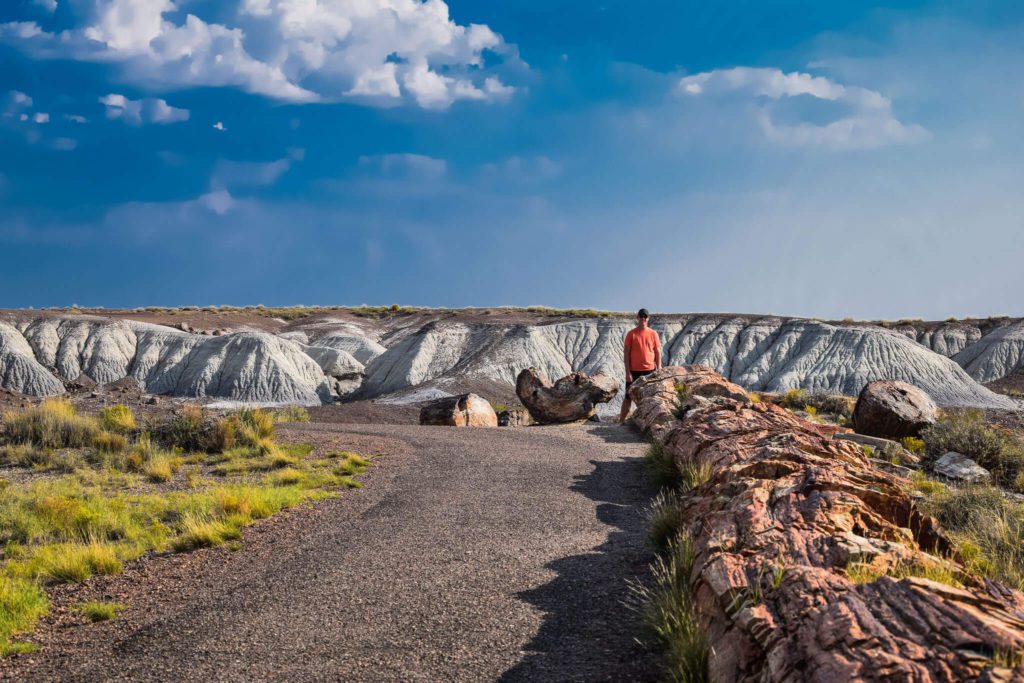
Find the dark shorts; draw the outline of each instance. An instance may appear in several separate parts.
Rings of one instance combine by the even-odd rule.
[[[650,374],[654,372],[653,368],[652,370],[636,370],[630,371],[633,377],[633,381],[642,377]],[[627,391],[632,382],[626,382],[625,388]]]

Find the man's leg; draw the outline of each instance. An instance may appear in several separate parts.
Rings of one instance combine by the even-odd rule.
[[[631,400],[628,394],[628,388],[627,392],[624,398],[620,412],[619,423],[625,422],[629,414],[631,406]]]

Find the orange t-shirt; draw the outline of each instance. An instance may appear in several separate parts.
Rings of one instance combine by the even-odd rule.
[[[650,328],[643,329],[635,328],[627,333],[625,340],[625,347],[630,363],[629,370],[651,370],[656,369],[656,360],[655,351],[661,348],[660,338],[657,332]]]

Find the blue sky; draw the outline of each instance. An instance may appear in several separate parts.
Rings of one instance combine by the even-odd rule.
[[[1023,314],[1024,267],[1024,6],[1016,2],[702,2],[394,0],[9,0],[0,7],[0,306],[398,303],[431,306],[537,305],[673,311],[725,311],[867,318]]]

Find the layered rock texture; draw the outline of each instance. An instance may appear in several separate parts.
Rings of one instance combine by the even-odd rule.
[[[320,402],[334,395],[375,398],[421,386],[458,395],[483,382],[512,388],[520,371],[531,366],[551,379],[579,372],[623,378],[622,342],[633,322],[621,317],[554,320],[520,311],[490,315],[451,311],[421,311],[409,314],[368,318],[328,313],[290,322],[263,316],[229,329],[217,318],[202,326],[215,325],[222,334],[214,337],[133,320],[128,315],[0,314],[0,387],[39,396],[61,393],[64,382],[83,373],[100,384],[128,376],[136,378],[147,392],[271,402]],[[656,317],[653,327],[661,334],[666,365],[702,363],[751,391],[782,391],[798,388],[855,395],[872,379],[899,379],[923,388],[939,405],[1014,408],[1016,404],[977,383],[1019,368],[1024,358],[1024,328],[1020,323],[980,326],[963,323],[892,327],[755,316],[675,315]],[[621,397],[615,397],[607,409],[614,411]]]
[[[712,478],[683,498],[681,520],[694,545],[695,560],[690,578],[696,608],[711,645],[710,672],[712,681],[885,680],[918,681],[1022,680],[1024,672],[1018,658],[1004,656],[1024,649],[1024,595],[967,574],[948,555],[952,548],[933,520],[921,516],[898,478],[873,468],[857,444],[833,439],[817,425],[794,416],[774,405],[731,399],[740,389],[712,376],[708,368],[673,368],[635,383],[629,391],[639,405],[634,420],[664,444],[680,467],[698,461],[709,464]],[[672,386],[683,382],[695,395],[712,397],[677,418]],[[928,567],[948,569],[958,586],[917,577]]]
[[[464,395],[440,398],[430,401],[421,408],[419,419],[421,425],[467,427],[498,427],[498,416],[488,401],[475,394],[470,393]]]
[[[617,381],[600,373],[590,376],[582,372],[578,372],[559,379],[553,384],[541,373],[534,368],[527,368],[518,375],[515,392],[535,422],[542,424],[568,423],[589,418],[594,415],[596,406],[600,403],[607,403],[618,393],[619,385]]]

